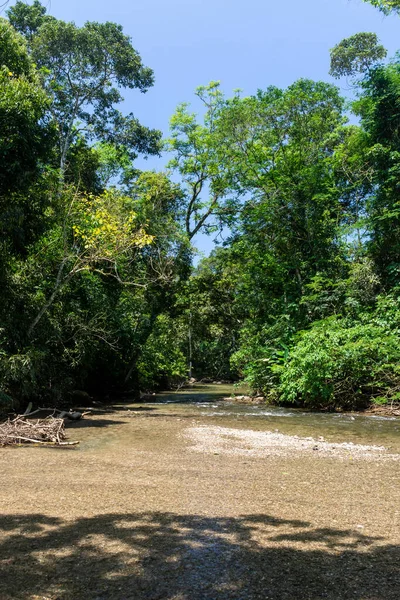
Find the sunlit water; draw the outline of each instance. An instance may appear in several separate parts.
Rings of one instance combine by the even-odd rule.
[[[175,392],[163,392],[139,403],[132,403],[127,399],[122,403],[114,403],[111,412],[108,406],[95,411],[96,419],[89,418],[71,425],[70,439],[80,439],[79,452],[96,449],[105,451],[115,445],[123,447],[134,440],[146,447],[148,443],[154,449],[155,439],[148,440],[148,426],[144,426],[141,417],[149,418],[156,429],[158,416],[180,421],[180,428],[215,426],[244,430],[277,432],[302,438],[311,437],[316,440],[336,443],[347,442],[358,444],[384,446],[393,453],[400,454],[400,418],[351,413],[321,413],[295,409],[270,406],[265,404],[243,404],[233,401],[232,394],[245,394],[246,390],[240,390],[231,385],[213,385],[197,384],[193,387]],[[161,429],[157,429],[156,444],[160,451],[170,442]]]
[[[226,427],[248,428],[259,431],[276,431],[301,437],[322,437],[327,441],[382,445],[400,453],[400,418],[377,416],[359,413],[321,413],[266,405],[242,404],[224,398],[230,398],[233,393],[245,394],[229,385],[197,385],[192,388],[173,393],[169,392],[156,395],[154,402],[146,403],[145,406],[165,415],[183,418],[197,419],[210,424],[216,424]]]

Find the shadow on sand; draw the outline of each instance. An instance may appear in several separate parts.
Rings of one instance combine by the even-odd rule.
[[[315,600],[323,598],[331,600],[398,600],[400,593],[400,550],[398,546],[384,544],[384,540],[370,537],[356,531],[314,528],[307,522],[280,519],[265,515],[251,515],[235,518],[214,518],[163,513],[143,513],[139,514],[108,514],[74,520],[62,520],[42,515],[14,515],[0,517],[0,600],[18,599],[87,600],[255,600]]]

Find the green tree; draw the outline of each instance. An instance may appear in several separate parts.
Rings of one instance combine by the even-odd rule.
[[[184,228],[184,195],[180,186],[171,182],[164,173],[143,172],[128,188],[140,221],[154,240],[137,257],[135,267],[145,284],[141,290],[141,294],[125,295],[121,304],[121,320],[124,324],[126,346],[123,357],[124,367],[122,378],[127,384],[136,382],[148,386],[150,379],[157,384],[157,372],[155,361],[150,358],[152,344],[157,344],[158,336],[163,338],[167,324],[171,324],[171,346],[175,337],[176,328],[171,319],[174,314],[175,297],[182,284],[189,276],[191,265],[191,250]],[[169,374],[165,370],[160,361],[160,377]],[[172,365],[168,356],[164,356],[165,365]],[[152,334],[154,326],[157,330]],[[141,358],[143,351],[146,355]]]
[[[111,23],[88,23],[83,28],[48,17],[39,1],[29,5],[18,1],[10,11],[10,18],[26,40],[7,21],[1,20],[0,52],[2,99],[1,103],[0,150],[6,168],[0,176],[0,228],[1,232],[0,277],[2,300],[0,307],[0,388],[18,398],[27,397],[57,400],[73,387],[123,385],[124,380],[137,389],[137,362],[158,316],[172,301],[173,289],[187,272],[190,252],[186,236],[181,234],[182,191],[162,174],[138,174],[131,162],[137,152],[158,152],[160,133],[142,128],[132,115],[124,116],[115,108],[122,99],[122,87],[137,88],[144,92],[153,82],[152,72],[144,66],[121,27]],[[119,178],[125,193],[115,187]]]
[[[391,284],[398,281],[400,276],[400,247],[399,243],[400,227],[400,201],[398,185],[400,170],[399,144],[400,110],[399,98],[400,84],[400,62],[398,57],[388,65],[377,67],[371,71],[363,81],[359,100],[354,105],[354,109],[361,118],[361,122],[366,134],[366,155],[373,170],[373,189],[368,202],[368,211],[370,226],[370,251],[377,264],[383,279]]]
[[[59,227],[52,232],[49,240],[47,236],[40,243],[53,246],[60,253],[57,274],[53,289],[48,299],[33,320],[27,334],[31,335],[45,313],[54,301],[61,288],[81,272],[95,272],[105,277],[115,278],[119,283],[142,285],[125,279],[123,272],[125,262],[132,260],[131,255],[135,248],[150,244],[153,238],[137,225],[136,215],[132,207],[132,201],[114,191],[107,191],[101,196],[84,196],[72,191],[67,203],[64,218]],[[52,260],[57,257],[51,256]]]
[[[0,24],[0,84],[1,88],[0,109],[0,152],[2,163],[0,178],[0,195],[19,189],[25,188],[37,177],[40,160],[45,158],[49,148],[46,139],[48,132],[45,116],[50,104],[49,98],[41,86],[38,74],[29,56],[23,38],[2,18]]]
[[[227,140],[230,150],[229,160],[232,168],[236,169],[237,185],[252,196],[252,201],[247,202],[242,211],[241,230],[248,239],[254,235],[265,249],[266,255],[270,255],[286,273],[284,285],[288,294],[291,285],[291,294],[302,295],[305,280],[319,271],[333,268],[338,250],[337,223],[342,211],[340,203],[340,192],[336,187],[332,164],[333,151],[338,141],[337,131],[342,125],[343,102],[336,88],[323,83],[300,80],[284,91],[273,87],[253,97],[242,101],[234,99],[223,117],[221,126],[227,133],[232,129],[233,123],[238,123],[239,135]]]
[[[400,12],[400,0],[365,0],[363,1],[371,4],[376,7],[385,14],[388,15],[392,13],[399,14]]]
[[[230,195],[229,166],[224,153],[226,146],[221,141],[218,130],[218,115],[224,104],[224,99],[217,82],[212,82],[207,86],[199,87],[195,92],[205,108],[203,123],[199,123],[196,114],[189,112],[189,104],[181,104],[177,109],[170,122],[171,130],[171,137],[168,141],[167,149],[174,154],[174,158],[169,162],[169,167],[178,173],[185,186],[186,196],[185,225],[187,235],[190,241],[200,231],[212,233],[222,228],[224,224],[228,223],[237,210],[237,205]]]
[[[335,87],[323,83],[300,80],[285,90],[271,87],[250,98],[241,98],[238,93],[231,99],[225,100],[217,88],[212,124],[204,133],[213,152],[202,156],[223,190],[225,198],[234,198],[236,217],[231,220],[232,235],[227,249],[214,256],[208,282],[215,291],[201,295],[203,308],[196,308],[199,289],[191,302],[194,326],[204,312],[203,338],[194,341],[197,354],[203,343],[202,370],[213,369],[211,357],[221,350],[219,361],[226,374],[229,357],[234,351],[233,367],[252,378],[254,384],[261,388],[260,381],[271,375],[266,361],[277,359],[297,329],[305,326],[313,318],[306,298],[309,294],[307,286],[322,273],[331,286],[346,272],[341,227],[345,221],[355,221],[349,214],[356,208],[350,197],[348,178],[342,173],[340,182],[335,151],[342,147],[346,137],[343,114],[343,101]],[[186,175],[197,181],[199,160],[188,160],[197,154],[190,153],[185,162]],[[221,289],[223,281],[229,299],[216,301],[216,289]],[[201,282],[200,273],[208,272],[205,265],[193,281]],[[215,351],[211,340],[214,335]],[[233,308],[228,309],[229,300]]]
[[[377,35],[373,33],[359,33],[343,40],[332,49],[330,54],[331,56],[330,75],[336,78],[344,76],[353,76],[366,73],[371,67],[385,58],[387,54],[386,49],[378,43]]]
[[[50,100],[41,86],[38,73],[28,54],[24,40],[4,19],[0,19],[0,154],[2,165],[0,176],[0,262],[6,261],[7,254],[16,252],[23,253],[28,243],[43,230],[43,213],[50,200],[44,191],[44,183],[50,176],[44,165],[49,158],[54,137],[47,118]]]
[[[237,263],[233,260],[230,248],[217,248],[210,257],[202,260],[185,286],[181,286],[177,294],[176,305],[177,316],[182,328],[186,333],[182,348],[187,358],[187,365],[191,363],[193,374],[197,377],[207,377],[229,379],[237,378],[237,374],[230,366],[230,356],[237,350],[238,334],[243,318],[243,307],[240,302],[237,284],[240,279]]]
[[[8,9],[7,14],[10,22],[16,30],[20,32],[25,37],[28,42],[31,42],[33,37],[37,32],[39,28],[44,22],[54,20],[54,17],[46,14],[47,10],[45,6],[38,0],[34,0],[31,5],[24,2],[18,1]]]
[[[138,89],[144,93],[154,82],[152,69],[144,66],[138,53],[132,46],[130,38],[124,34],[121,26],[110,22],[104,23],[88,22],[82,27],[46,16],[42,6],[37,2],[29,6],[19,0],[8,13],[11,24],[27,36],[32,57],[41,71],[44,88],[52,100],[50,112],[57,130],[59,163],[62,179],[66,168],[68,153],[75,140],[82,136],[88,140],[100,140],[123,146],[133,160],[138,152],[155,153],[159,150],[160,133],[142,126],[132,114],[124,115],[115,107],[123,100],[121,88]]]
[[[398,331],[399,321],[398,289],[394,288],[389,294],[376,296],[376,277],[371,270],[371,264],[355,264],[349,282],[347,300],[359,300],[359,311],[357,315],[338,315],[314,322],[308,330],[299,332],[287,357],[282,363],[274,367],[278,380],[278,384],[281,400],[288,402],[301,402],[310,406],[319,407],[363,408],[373,402],[381,403],[398,401],[400,397],[399,388],[400,383]]]

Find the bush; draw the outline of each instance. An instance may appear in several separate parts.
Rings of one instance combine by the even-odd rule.
[[[257,323],[244,325],[240,333],[240,340],[239,349],[231,357],[231,368],[236,371],[257,395],[265,395],[271,403],[277,399],[277,387],[279,383],[280,375],[279,366],[283,365],[289,354],[289,350],[294,331],[289,315],[284,314],[276,318],[273,324],[269,323],[263,326]]]
[[[141,390],[152,390],[161,387],[168,387],[176,383],[183,381],[187,376],[188,370],[187,361],[179,347],[181,339],[181,333],[178,328],[174,328],[174,324],[167,315],[163,314],[158,316],[152,332],[148,338],[142,352],[138,365],[139,381]]]
[[[387,329],[383,324],[363,323],[349,324],[343,319],[332,317],[314,324],[310,330],[301,333],[298,341],[291,351],[290,356],[283,366],[277,365],[274,370],[280,375],[279,393],[281,400],[287,402],[301,401],[304,405],[312,407],[322,407],[361,408],[369,404],[374,397],[395,398],[400,384],[400,348],[397,335]]]

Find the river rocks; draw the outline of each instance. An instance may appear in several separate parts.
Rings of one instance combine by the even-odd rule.
[[[257,396],[239,395],[237,396],[228,397],[222,398],[226,401],[229,401],[244,404],[261,404],[265,402],[265,398],[262,396]]]
[[[203,378],[199,380],[199,383],[217,385],[230,385],[234,383],[230,380],[226,380],[222,379],[220,380],[216,380],[209,378]]]
[[[248,429],[240,429],[224,427],[213,425],[209,426],[202,425],[187,428],[182,435],[191,440],[190,450],[203,453],[259,457],[257,458],[313,456],[320,458],[333,458],[343,460],[357,460],[400,461],[400,454],[392,453],[385,446],[358,444],[351,442],[334,442],[320,441],[312,437],[303,437],[268,431],[256,431]]]

